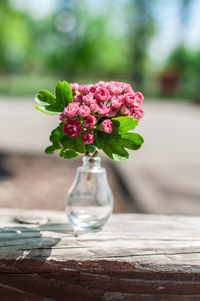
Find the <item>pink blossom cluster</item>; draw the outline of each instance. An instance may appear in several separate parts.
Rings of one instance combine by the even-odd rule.
[[[111,133],[113,129],[111,118],[122,116],[130,116],[139,120],[144,116],[144,112],[140,105],[144,98],[143,94],[140,92],[136,92],[132,89],[131,85],[126,83],[113,81],[109,82],[101,81],[95,84],[80,85],[77,83],[71,83],[70,86],[73,96],[73,102],[69,104],[59,116],[59,120],[64,121],[63,129],[63,133],[68,135],[69,137],[74,138],[81,135],[81,138],[85,144],[91,144],[94,140],[94,130],[97,129],[101,130],[107,133]]]

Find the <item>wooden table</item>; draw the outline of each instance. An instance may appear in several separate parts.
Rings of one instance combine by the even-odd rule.
[[[146,300],[176,300],[200,300],[200,217],[165,216],[130,214],[114,214],[102,232],[79,235],[75,235],[66,220],[65,214],[61,212],[45,211],[28,211],[9,209],[0,209],[0,301],[36,301],[43,300],[47,301],[96,300]],[[28,223],[22,225],[17,221],[23,221]]]

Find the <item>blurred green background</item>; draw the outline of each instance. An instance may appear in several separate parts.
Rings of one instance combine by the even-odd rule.
[[[94,82],[98,80],[117,80],[130,82],[150,98],[171,97],[178,99],[196,102],[200,102],[199,82],[200,76],[200,1],[196,0],[94,0],[1,0],[0,9],[0,95],[34,95],[40,88],[53,89],[58,80],[77,81],[81,83]]]

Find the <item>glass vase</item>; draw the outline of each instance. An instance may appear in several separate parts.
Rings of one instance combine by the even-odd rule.
[[[79,232],[90,231],[98,231],[102,229],[102,228],[109,218],[112,212],[113,208],[113,196],[107,180],[106,171],[105,169],[101,167],[101,161],[100,157],[95,157],[83,156],[83,166],[79,167],[77,171],[75,179],[69,191],[66,204],[66,212],[69,219],[75,231]]]

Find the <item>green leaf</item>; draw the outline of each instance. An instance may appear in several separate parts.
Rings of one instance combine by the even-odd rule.
[[[56,100],[57,104],[59,107],[62,112],[66,106],[71,102],[73,101],[73,98],[71,89],[69,85],[66,81],[62,81],[64,82],[59,82],[56,87]]]
[[[80,154],[78,153],[77,153],[71,150],[62,149],[60,152],[60,156],[63,158],[67,159],[71,159],[76,157]]]
[[[118,136],[114,135],[99,131],[98,134],[98,143],[100,146],[100,147],[106,154],[108,156],[112,159],[116,161],[120,161],[123,160],[128,159],[129,155],[127,151],[124,149],[123,144],[123,142],[122,144],[120,139],[119,141],[120,136]]]
[[[55,111],[54,112],[54,108],[50,105],[48,105],[45,107],[37,105],[33,105],[34,108],[43,113],[50,115],[57,115],[61,112]]]
[[[77,157],[80,154],[84,154],[86,150],[85,149],[85,145],[81,139],[80,136],[75,138],[71,138],[63,133],[63,122],[61,122],[58,127],[54,129],[51,133],[50,138],[51,143],[52,141],[52,145],[46,148],[45,152],[48,154],[52,154],[54,152],[58,150],[62,150],[60,152],[60,156],[64,158],[69,159]]]
[[[98,131],[98,142],[103,151],[112,159],[116,161],[120,161],[123,160],[128,159],[129,155],[125,148],[132,150],[136,150],[140,148],[144,141],[142,137],[139,134],[135,133],[124,133],[120,135],[115,134],[115,133],[110,134],[100,131]]]
[[[50,146],[45,149],[45,153],[48,154],[52,154],[58,149],[54,147],[56,146],[52,145]]]
[[[61,144],[65,149],[72,150],[80,154],[83,153],[81,154],[85,153],[86,149],[85,151],[85,145],[81,138],[80,137],[80,136],[73,138],[71,138],[67,135],[65,135],[59,140]]]
[[[56,87],[56,97],[48,91],[47,90],[43,90],[39,91],[37,96],[36,96],[35,100],[37,104],[38,105],[34,106],[36,109],[44,113],[51,115],[57,115],[61,113],[68,104],[68,103],[73,101],[73,99],[71,89],[68,83],[64,81],[63,82],[59,82]]]
[[[113,123],[113,130],[111,134],[106,133],[102,131],[98,131],[98,142],[103,151],[112,159],[116,161],[120,161],[128,158],[130,156],[129,155],[125,148],[129,149],[134,150],[138,149],[142,144],[143,142],[143,138],[138,134],[134,133],[130,133],[127,131],[134,129],[137,124],[138,124],[138,120],[137,120],[132,117],[128,117],[124,116],[125,117],[119,117],[113,118],[111,119]]]
[[[45,107],[47,104],[47,103],[40,100],[39,99],[36,95],[35,100],[35,102],[40,106],[41,106]]]
[[[62,130],[63,126],[63,122],[61,122],[58,127],[57,127],[52,131],[50,136],[50,140],[56,149],[58,149],[62,148],[62,145],[60,144],[60,140],[64,135]]]
[[[140,148],[144,141],[143,137],[140,135],[136,133],[125,133],[127,134],[122,134],[121,136],[123,140],[123,143],[124,147],[125,147],[132,150],[136,150]]]
[[[64,122],[61,122],[58,127],[54,129],[51,133],[50,138],[51,143],[52,141],[52,145],[46,148],[45,151],[46,154],[51,154],[58,150],[62,148],[62,146],[59,142],[60,138],[64,135],[62,131],[63,123]]]
[[[96,151],[99,151],[99,149],[96,145],[92,144],[88,144],[86,145],[85,146],[86,150],[92,153]]]
[[[37,108],[36,109],[44,113],[51,115],[57,115],[61,112],[59,107],[58,107],[56,103],[56,99],[49,91],[45,90],[41,90],[40,92],[39,90],[37,97],[36,95],[35,100],[38,105],[33,107]]]
[[[62,111],[57,103],[56,99],[50,92],[46,90],[41,90],[43,91],[39,91],[37,97],[36,95],[35,100],[38,105],[33,107],[37,108],[36,109],[44,113],[51,115],[58,115]]]
[[[137,125],[138,124],[138,120],[133,118],[134,117],[123,116],[125,117],[120,117],[112,118],[111,120],[113,124],[113,131],[112,133],[120,134],[125,133],[130,130],[134,129]]]
[[[129,158],[130,157],[126,157],[115,154],[113,154],[113,157],[115,161],[121,161]]]
[[[56,99],[53,94],[52,95],[49,91],[45,90],[40,90],[42,91],[39,91],[37,96],[39,100],[43,102],[44,103],[46,103],[54,105],[56,104]]]

